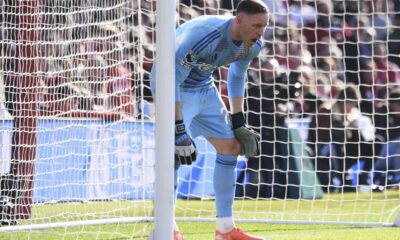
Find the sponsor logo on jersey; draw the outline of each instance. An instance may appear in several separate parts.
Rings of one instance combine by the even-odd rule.
[[[217,67],[215,66],[214,65],[203,62],[199,62],[201,63],[196,64],[196,68],[197,66],[200,70],[205,71],[210,71],[215,69]]]

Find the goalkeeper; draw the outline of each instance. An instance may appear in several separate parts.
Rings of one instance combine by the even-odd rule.
[[[230,239],[234,240],[251,239],[263,239],[248,234],[236,227],[233,220],[232,212],[235,189],[235,171],[238,155],[244,155],[249,158],[258,154],[258,135],[246,126],[243,110],[243,101],[246,73],[251,61],[258,55],[262,47],[261,39],[268,23],[268,7],[260,0],[242,0],[237,7],[235,17],[213,16],[203,16],[195,18],[181,25],[176,31],[176,53],[175,62],[176,66],[175,145],[175,192],[177,187],[177,170],[181,164],[190,164],[196,160],[197,150],[191,138],[202,135],[216,148],[216,161],[213,182],[215,193],[217,218],[216,225],[215,239]],[[229,65],[228,76],[228,93],[230,104],[230,114],[226,109],[213,82],[212,74],[219,66]],[[154,65],[151,74],[151,86],[154,97],[156,89],[155,83],[156,69]],[[174,233],[174,239],[183,239],[175,222]]]

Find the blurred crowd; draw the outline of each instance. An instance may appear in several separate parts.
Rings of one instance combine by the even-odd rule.
[[[288,184],[285,174],[290,167],[286,160],[293,154],[286,144],[291,141],[291,133],[287,122],[298,122],[293,126],[305,126],[300,124],[306,122],[303,137],[306,144],[305,150],[311,158],[320,183],[326,192],[337,191],[354,191],[358,185],[362,191],[379,190],[389,187],[398,188],[400,180],[399,137],[400,98],[399,52],[400,2],[387,0],[363,1],[312,1],[302,0],[294,1],[272,0],[266,1],[271,11],[271,23],[266,32],[265,53],[253,63],[249,76],[250,83],[248,87],[248,115],[251,125],[258,127],[262,138],[261,157],[248,162],[256,169],[266,169],[264,174],[249,172],[256,179],[264,179],[265,183],[264,192],[267,196],[286,197]],[[263,190],[259,188],[255,193],[260,194]]]
[[[362,172],[357,180],[359,184],[394,186],[400,182],[400,150],[397,146],[400,132],[400,0],[264,0],[270,10],[270,22],[265,34],[265,44],[261,54],[252,64],[248,73],[247,98],[248,121],[262,136],[261,158],[248,160],[249,167],[265,169],[265,174],[256,177],[266,183],[267,188],[285,176],[277,174],[271,177],[270,172],[275,169],[286,170],[285,160],[290,154],[285,143],[289,142],[288,121],[306,121],[308,125],[303,137],[318,174],[318,178],[325,191],[344,190],[343,186],[352,186],[355,181],[348,176],[348,170],[357,167]],[[135,119],[154,119],[154,112],[149,85],[149,74],[155,54],[155,19],[156,1],[101,0],[97,1],[71,0],[43,0],[41,48],[38,95],[40,116],[104,117],[110,120],[130,118]],[[14,78],[18,64],[13,56],[19,36],[13,26],[17,23],[11,7],[18,1],[5,0],[1,38],[6,106],[12,114],[15,95]],[[177,26],[194,17],[207,14],[232,15],[239,0],[181,0],[177,5]],[[214,75],[218,87],[228,108],[229,104],[226,97],[226,82],[227,68],[220,68]],[[284,190],[278,189],[272,192],[285,195]]]

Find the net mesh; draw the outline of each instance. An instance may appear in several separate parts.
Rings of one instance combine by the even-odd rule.
[[[149,73],[155,57],[155,1],[101,0],[27,1],[1,0],[0,70],[1,184],[0,213],[3,225],[32,226],[43,223],[61,223],[109,219],[118,227],[112,228],[99,227],[95,229],[76,227],[67,232],[54,232],[55,236],[90,234],[96,238],[103,236],[143,237],[149,233],[153,215],[154,177],[154,108],[149,86]],[[400,7],[397,1],[386,0],[372,1],[296,1],[274,0],[266,2],[270,10],[270,23],[266,30],[262,53],[251,64],[247,77],[245,109],[247,123],[261,135],[260,156],[249,159],[239,158],[237,169],[237,183],[234,213],[236,219],[260,221],[390,224],[398,213],[400,170],[398,146],[400,110],[399,43]],[[215,151],[202,137],[196,140],[200,158],[193,166],[180,168],[177,207],[177,219],[198,221],[215,217],[213,201],[214,193],[212,185]],[[187,0],[177,3],[177,26],[198,16],[208,14],[233,15],[238,1]],[[227,67],[221,67],[213,76],[227,108]],[[137,222],[125,229],[120,226],[128,217]]]

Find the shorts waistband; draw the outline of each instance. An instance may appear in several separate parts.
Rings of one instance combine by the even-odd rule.
[[[188,92],[195,92],[205,90],[207,90],[216,86],[214,84],[210,84],[208,85],[207,85],[199,87],[195,86],[189,87],[182,87],[182,86],[180,87],[181,91]]]

